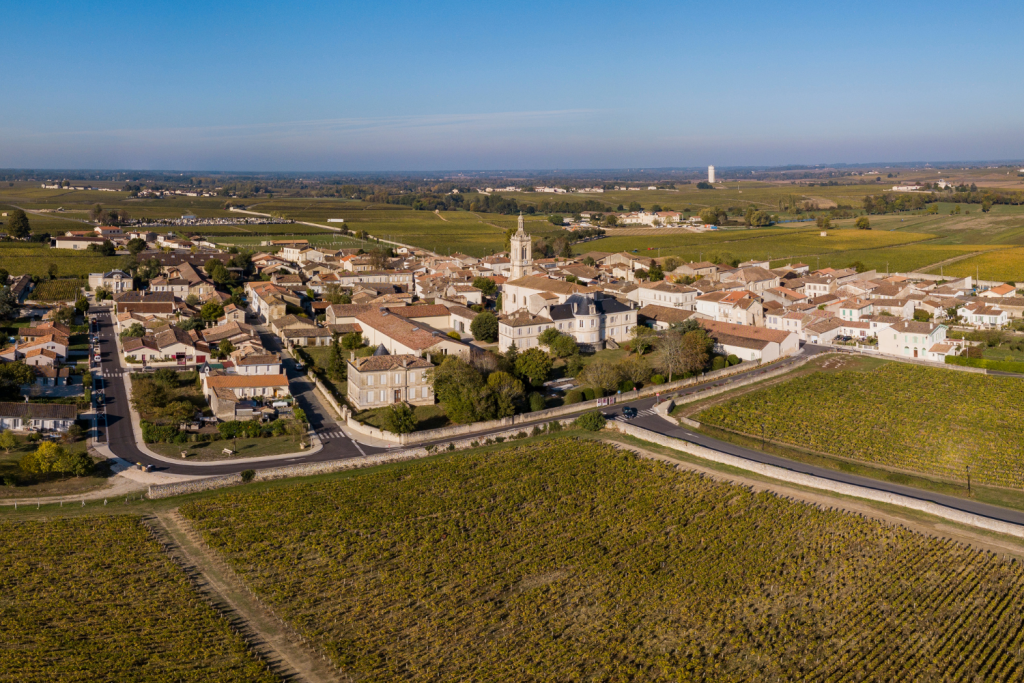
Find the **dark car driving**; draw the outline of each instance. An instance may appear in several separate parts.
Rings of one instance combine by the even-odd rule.
[[[623,416],[627,419],[634,419],[637,415],[637,409],[631,406],[624,406],[622,409]]]

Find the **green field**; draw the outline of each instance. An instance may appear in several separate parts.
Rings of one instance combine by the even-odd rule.
[[[11,275],[26,274],[47,276],[51,264],[57,265],[57,277],[71,276],[84,277],[93,272],[103,272],[123,266],[124,258],[119,256],[105,257],[93,252],[84,252],[65,249],[51,249],[48,245],[22,242],[0,242],[0,268],[6,269]]]
[[[889,468],[939,476],[952,481],[964,481],[968,465],[973,480],[995,486],[1019,488],[1024,486],[1024,463],[1020,445],[1024,440],[1024,382],[1017,378],[990,376],[892,362],[870,372],[816,373],[741,396],[701,412],[694,418],[707,425],[759,436],[763,425],[769,440]]]
[[[921,212],[871,217],[872,231],[834,229],[823,239],[812,222],[786,223],[772,228],[753,230],[730,229],[711,234],[642,232],[635,229],[610,230],[608,238],[575,246],[577,251],[639,251],[654,256],[677,256],[687,260],[771,259],[773,265],[800,260],[815,266],[843,267],[859,262],[870,268],[900,272],[923,269],[948,259],[991,249],[993,253],[957,263],[949,275],[978,275],[983,279],[1024,280],[1024,254],[1008,248],[1024,246],[1024,206],[994,205],[989,213],[982,213],[978,205],[964,205],[960,215],[950,215],[953,204],[939,203],[937,216]],[[504,249],[504,230],[516,225],[517,216],[458,211],[434,212],[347,199],[279,196],[269,199],[253,199],[248,210],[327,226],[327,218],[344,218],[346,229],[443,253],[461,252],[480,257]],[[697,190],[695,185],[679,185],[676,190],[646,190],[564,195],[508,193],[521,204],[539,207],[542,202],[600,201],[611,209],[637,201],[647,209],[656,204],[666,209],[698,211],[712,205],[739,210],[751,205],[774,213],[791,201],[818,201],[823,208],[835,203],[860,209],[863,196],[881,192],[895,181],[883,178],[884,182],[820,187],[753,181],[730,181],[715,190]],[[0,189],[0,207],[64,211],[30,216],[33,232],[56,234],[83,227],[93,204],[127,210],[133,217],[173,218],[189,212],[202,217],[242,216],[224,209],[224,198],[128,199],[126,193],[44,190],[33,184],[19,183]],[[193,228],[220,244],[258,249],[260,241],[293,237],[336,248],[366,247],[368,243],[307,225],[215,226]],[[33,252],[31,263],[4,258],[11,248],[0,244],[0,266],[14,273],[44,274],[51,261],[57,262],[61,274],[80,275],[116,267],[117,260],[73,254],[76,263],[67,263],[56,253]],[[527,229],[536,239],[566,235],[540,215],[526,215]],[[853,218],[835,221],[837,228],[852,228]],[[931,179],[929,171],[908,175]],[[77,259],[99,259],[88,266]],[[466,193],[467,205],[479,196]],[[781,212],[783,220],[795,216]]]
[[[0,678],[23,683],[62,681],[274,681],[279,679],[248,651],[244,642],[196,592],[182,570],[170,560],[137,516],[114,516],[0,523],[0,592]]]
[[[278,487],[273,497],[240,489],[184,504],[181,511],[263,600],[322,650],[353,680],[607,681],[898,680],[1021,680],[1024,668],[1018,653],[1024,633],[1016,604],[1024,588],[1020,565],[965,546],[832,509],[823,509],[642,460],[608,445],[562,438],[488,453],[462,454],[349,477]]]
[[[39,282],[28,297],[33,300],[47,302],[55,302],[72,301],[76,299],[80,290],[88,284],[86,279],[56,279]]]

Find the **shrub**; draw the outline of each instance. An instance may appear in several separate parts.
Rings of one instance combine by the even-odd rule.
[[[601,398],[605,396],[605,390],[601,387],[595,387],[593,391],[594,393],[594,397],[597,398]]]
[[[253,481],[255,477],[255,470],[248,469],[241,472],[241,478],[244,483],[249,483]]]
[[[665,384],[666,380],[664,376],[659,374],[654,374],[650,379],[651,384],[656,385]]]
[[[548,424],[547,431],[550,433],[562,432],[563,428],[560,420],[556,420]]]
[[[567,392],[563,401],[565,405],[575,404],[581,402],[583,399],[583,392],[578,389],[574,389],[568,392]]]
[[[632,391],[634,388],[634,384],[631,380],[625,379],[620,381],[618,387],[620,391],[625,392]]]
[[[726,358],[722,356],[715,356],[712,363],[712,370],[719,370],[725,368],[727,364]]]
[[[520,432],[516,434],[514,438],[517,439],[524,439],[528,437],[528,433],[524,431],[520,431]]]
[[[530,412],[536,412],[545,409],[545,401],[544,396],[537,392],[532,392],[529,397]]]
[[[537,436],[543,433],[544,430],[539,425],[535,425],[532,430],[531,432],[531,436]]]
[[[730,354],[727,358],[727,363],[728,361],[729,366],[734,366],[740,363],[741,359],[734,354]]]
[[[10,475],[5,475],[3,478],[3,485],[7,487],[16,487],[19,485],[19,481],[16,476]]]
[[[593,388],[588,388],[583,389],[583,398],[587,401],[595,399],[595,392]]]
[[[582,415],[574,421],[574,425],[578,428],[590,431],[599,431],[605,427],[607,421],[603,414],[599,411],[592,411]]]

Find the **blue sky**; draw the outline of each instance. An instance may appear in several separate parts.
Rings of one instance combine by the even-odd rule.
[[[1024,3],[880,2],[531,2],[503,3],[437,2],[11,2],[0,2],[4,38],[0,47],[0,167],[319,171],[645,167],[1024,158],[1024,90],[1018,83],[1024,60],[1019,35]]]

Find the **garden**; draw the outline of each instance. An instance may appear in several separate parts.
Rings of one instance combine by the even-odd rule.
[[[833,509],[824,509],[676,469],[591,440],[556,438],[479,453],[462,453],[338,478],[278,486],[272,499],[259,490],[237,489],[185,503],[180,511],[261,598],[354,680],[630,680],[808,680],[1019,680],[1024,666],[1017,654],[1024,636],[1024,618],[1012,607],[1024,591],[1020,564],[946,540]]]

